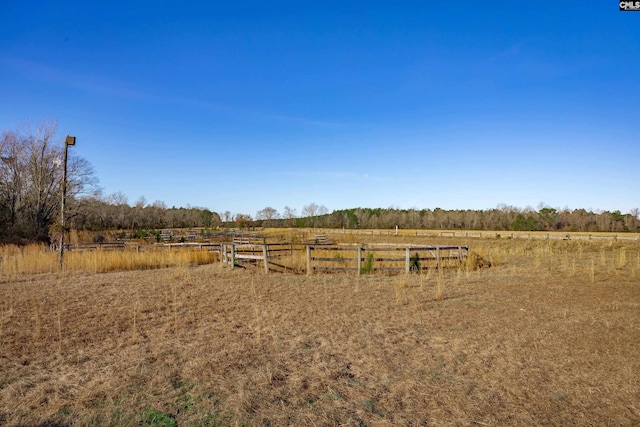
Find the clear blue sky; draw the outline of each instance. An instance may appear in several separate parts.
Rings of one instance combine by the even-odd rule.
[[[459,2],[455,1],[333,2],[280,1],[80,2],[5,0],[0,10],[0,130],[11,130],[26,120],[36,123],[46,117],[58,120],[60,137],[70,133],[78,138],[74,152],[92,163],[106,195],[122,190],[132,205],[141,195],[150,203],[160,199],[170,206],[199,206],[253,215],[264,206],[297,208],[315,201],[331,210],[355,207],[489,209],[503,203],[523,208],[539,206],[628,211],[640,205],[640,13],[620,12],[616,1]]]

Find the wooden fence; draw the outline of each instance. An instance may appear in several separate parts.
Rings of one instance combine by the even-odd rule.
[[[618,241],[616,240],[636,241],[640,242],[640,235],[608,235],[592,234],[570,233],[549,233],[507,232],[451,232],[443,231],[438,233],[438,236],[445,237],[487,238],[500,238],[523,239],[554,240],[595,240]]]
[[[270,243],[252,243],[257,240],[234,239],[234,243],[194,243],[190,242],[178,243],[160,243],[148,245],[126,245],[122,243],[86,245],[72,249],[84,251],[89,250],[134,250],[138,252],[164,250],[203,250],[217,253],[220,262],[227,264],[233,268],[240,265],[250,264],[263,269],[267,274],[271,271],[313,274],[315,272],[353,272],[357,274],[370,273],[407,273],[431,268],[436,269],[459,266],[469,254],[469,246],[430,246],[383,244],[327,244],[325,236],[321,235],[313,237],[314,244]]]
[[[272,271],[305,273],[310,275],[316,272],[354,272],[358,275],[364,273],[406,273],[431,268],[437,269],[459,266],[469,254],[469,246],[443,246],[365,245],[304,245],[282,244],[231,244],[219,245],[220,261],[234,268],[243,263],[249,262],[263,268],[265,273]],[[292,264],[287,265],[286,257],[304,249],[306,253],[306,269],[297,268]]]
[[[236,266],[236,261],[241,260],[247,260],[262,261],[266,273],[269,273],[268,260],[268,245],[264,244],[263,245],[243,244],[223,244],[221,247],[221,261],[229,265],[233,268]]]
[[[636,241],[640,243],[640,234],[636,233],[620,234],[589,233],[571,232],[558,232],[498,231],[476,231],[422,230],[414,230],[362,229],[302,229],[301,231],[307,233],[315,233],[322,232],[326,234],[376,235],[387,236],[396,236],[401,237],[405,236],[426,237],[456,237],[490,239],[500,238],[523,239],[554,240],[594,240],[617,241]]]
[[[220,243],[209,243],[205,242],[201,243],[194,242],[174,243],[165,243],[147,244],[143,245],[139,244],[131,244],[127,242],[120,241],[118,242],[100,243],[96,244],[73,246],[67,247],[67,250],[72,251],[105,250],[113,250],[134,249],[138,252],[153,250],[188,249],[192,250],[196,249],[200,250],[219,251]]]
[[[286,265],[281,259],[286,255],[293,256],[294,249],[294,245],[289,243],[283,244],[282,243],[270,244],[235,243],[227,244],[222,243],[219,249],[220,257],[220,261],[234,268],[238,262],[242,260],[261,264],[264,269],[265,273],[269,273],[270,270],[282,272],[294,272],[298,271],[294,267]]]
[[[418,271],[428,268],[439,269],[450,266],[459,266],[469,253],[469,246],[407,246],[383,245],[387,247],[373,246],[348,246],[344,245],[322,246],[306,245],[306,271],[309,276],[315,272],[327,272],[352,271],[359,275],[363,273],[386,272],[403,272],[408,273],[413,270]],[[344,256],[343,252],[355,252],[355,256],[351,257]]]

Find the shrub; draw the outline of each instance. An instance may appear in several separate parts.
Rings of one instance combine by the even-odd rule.
[[[147,232],[145,230],[139,229],[135,231],[132,236],[133,239],[141,239],[146,237],[147,236]]]
[[[371,253],[367,253],[365,263],[362,265],[361,270],[361,274],[370,274],[374,272],[374,254],[370,252]]]
[[[420,257],[418,252],[411,256],[410,263],[410,271],[414,271],[418,272],[421,271]]]

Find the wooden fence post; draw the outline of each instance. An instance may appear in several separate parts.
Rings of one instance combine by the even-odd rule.
[[[234,269],[235,265],[235,245],[233,244],[231,244],[231,268]]]
[[[306,257],[307,271],[307,275],[311,275],[312,274],[311,265],[311,247],[312,246],[308,245],[306,247]]]
[[[362,263],[362,252],[363,248],[362,247],[358,247],[357,254],[357,275],[361,275]]]
[[[440,261],[441,259],[440,246],[437,246],[437,264],[436,268],[439,272],[440,268]]]
[[[408,246],[405,251],[405,274],[409,274],[410,270],[410,249]]]
[[[269,273],[268,260],[268,253],[267,246],[265,243],[263,246],[264,268],[267,275]]]

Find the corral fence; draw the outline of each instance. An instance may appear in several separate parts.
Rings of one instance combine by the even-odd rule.
[[[303,244],[327,245],[329,244],[336,243],[331,240],[327,234],[318,234],[312,237],[304,238],[300,239]]]
[[[640,236],[628,235],[609,235],[589,234],[567,233],[534,233],[512,232],[439,232],[437,236],[444,237],[455,237],[478,238],[499,238],[522,239],[555,240],[586,240],[625,241],[636,241],[640,242]]]
[[[321,231],[327,234],[339,234],[364,235],[410,237],[455,237],[489,239],[498,239],[502,238],[513,239],[561,240],[572,240],[635,241],[640,242],[640,234],[635,233],[621,234],[588,233],[574,232],[558,232],[498,231],[460,231],[418,230],[399,230],[377,229],[306,229],[307,234]]]
[[[469,255],[469,246],[424,246],[402,245],[344,245],[329,244],[307,245],[281,244],[232,244],[220,245],[220,261],[234,268],[249,263],[264,269],[265,274],[271,271],[313,274],[320,273],[352,272],[358,275],[380,273],[388,274],[416,272],[427,269],[442,269],[450,267],[458,267]],[[293,258],[296,254],[304,253],[304,267],[300,266]]]
[[[229,244],[222,243],[219,250],[220,256],[220,261],[234,268],[242,262],[247,262],[256,265],[260,264],[267,274],[269,271],[301,273],[300,269],[290,264],[287,264],[286,258],[290,258],[294,255],[294,251],[299,251],[299,245],[294,245],[290,243],[258,244],[239,241]]]
[[[333,245],[306,245],[306,271],[308,275],[318,272],[354,272],[358,274],[381,272],[382,273],[407,273],[431,268],[436,269],[451,267],[458,267],[469,256],[469,246],[422,246],[400,245],[369,245],[365,246]]]
[[[170,250],[194,250],[214,252],[219,262],[227,264],[232,268],[249,265],[264,269],[264,273],[278,272],[303,274],[349,272],[358,274],[381,273],[388,274],[454,267],[458,267],[469,255],[469,246],[427,246],[384,244],[331,244],[255,243],[255,239],[235,239],[233,243],[163,243],[147,245],[126,245],[122,243],[105,243],[81,246],[71,249],[75,251],[108,250],[127,250],[139,252]],[[313,242],[326,241],[322,237],[318,239],[314,237]]]
[[[70,251],[113,250],[135,250],[136,252],[140,252],[154,250],[178,250],[182,249],[189,250],[203,250],[219,252],[220,250],[221,243],[210,243],[206,242],[200,243],[195,242],[173,243],[141,244],[133,244],[126,242],[119,241],[117,242],[99,243],[86,245],[72,246],[67,245],[65,250]]]

